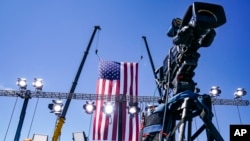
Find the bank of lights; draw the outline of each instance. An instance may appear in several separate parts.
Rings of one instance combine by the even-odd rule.
[[[18,78],[16,83],[17,85],[18,87],[19,85],[20,90],[26,90],[27,88],[28,83],[27,82],[26,78]],[[37,91],[41,91],[43,87],[43,80],[40,78],[34,78],[34,80],[32,84],[36,89]]]
[[[243,88],[237,88],[235,92],[234,93],[234,98],[236,99],[241,98],[247,94],[247,91]],[[209,93],[211,97],[215,97],[220,96],[221,92],[220,88],[217,86],[212,86],[212,88],[211,88]]]

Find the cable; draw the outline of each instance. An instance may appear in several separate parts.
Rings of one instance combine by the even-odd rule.
[[[34,111],[31,122],[28,133],[27,137],[29,138],[29,136],[32,126],[34,119],[37,107],[39,100],[39,98],[37,98],[37,100]]]
[[[138,63],[142,61],[143,57],[143,43],[141,41],[141,52],[140,61],[139,59]],[[142,37],[142,39],[143,39],[143,38]]]
[[[92,117],[92,115],[94,114],[91,114],[90,124],[92,124],[93,115]],[[91,127],[92,126],[89,126],[88,137],[89,138]]]
[[[96,46],[95,53],[97,56],[100,61],[100,58],[98,54],[99,40],[99,31],[97,31],[97,37]]]
[[[237,108],[240,121],[240,124],[242,124],[241,116],[240,113],[238,105],[237,104]]]
[[[5,141],[7,136],[10,125],[12,120],[15,109],[17,103],[18,97],[17,97],[13,108],[10,120],[5,134],[4,141]]]
[[[217,125],[218,129],[219,133],[220,132],[219,123],[218,125],[218,120],[215,108],[215,105],[213,104],[214,113]]]

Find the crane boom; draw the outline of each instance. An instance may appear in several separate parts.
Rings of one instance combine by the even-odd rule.
[[[149,59],[153,73],[155,80],[157,80],[158,79],[156,74],[155,71],[156,71],[153,61],[150,51],[148,45],[146,38],[146,36],[142,36],[143,39],[146,47],[149,58]],[[162,97],[162,92],[159,86],[157,86],[157,87],[160,97]],[[157,82],[156,85],[158,85]]]
[[[63,126],[67,111],[71,101],[72,96],[73,97],[75,89],[83,67],[87,57],[89,49],[90,49],[92,42],[96,33],[96,31],[101,29],[100,26],[95,26],[94,30],[91,37],[83,57],[77,72],[73,83],[72,82],[72,86],[69,93],[68,97],[66,101],[65,106],[60,117],[58,119],[57,124],[55,128],[52,140],[55,141],[57,141],[59,136],[60,136],[62,127]]]

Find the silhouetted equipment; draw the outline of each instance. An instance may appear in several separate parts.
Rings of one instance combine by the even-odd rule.
[[[183,18],[176,18],[172,20],[171,26],[167,33],[167,36],[173,38],[173,45],[169,51],[163,62],[163,66],[157,71],[161,83],[159,85],[165,92],[161,99],[161,103],[151,111],[146,112],[144,128],[143,129],[143,141],[150,141],[154,140],[165,141],[176,141],[177,139],[176,131],[179,129],[179,134],[178,141],[193,141],[202,131],[206,130],[208,141],[216,140],[217,141],[223,141],[223,139],[213,124],[212,119],[213,115],[211,111],[212,103],[210,95],[199,95],[196,87],[196,83],[192,80],[195,74],[194,71],[197,66],[200,55],[198,52],[199,48],[204,47],[209,47],[212,43],[216,34],[215,29],[216,28],[226,23],[226,18],[223,7],[219,5],[199,2],[194,2],[188,9]],[[192,118],[199,116],[204,123],[193,135],[192,133]]]

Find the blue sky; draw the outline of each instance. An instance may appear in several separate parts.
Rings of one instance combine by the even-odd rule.
[[[82,57],[95,25],[101,26],[102,30],[97,33],[94,40],[77,86],[75,92],[82,93],[95,93],[97,77],[98,58],[95,54],[95,49],[98,49],[99,58],[104,59],[118,61],[129,61],[136,62],[140,61],[139,66],[139,96],[153,96],[156,87],[149,60],[146,51],[144,43],[141,37],[146,36],[156,68],[161,66],[164,58],[172,45],[172,40],[166,36],[166,32],[170,25],[172,19],[178,17],[182,18],[188,6],[195,1],[189,0],[173,0],[165,1],[161,0],[155,1],[143,0],[131,1],[116,1],[112,0],[102,1],[98,0],[84,1],[77,0],[71,1],[48,0],[38,1],[25,0],[21,1],[10,1],[2,0],[0,3],[0,65],[2,66],[0,70],[0,89],[18,89],[15,83],[18,77],[24,77],[28,79],[29,84],[28,88],[33,90],[31,84],[34,77],[44,78],[44,91],[53,92],[69,92],[71,86]],[[223,6],[225,10],[227,18],[227,23],[216,30],[217,34],[213,43],[209,48],[202,48],[198,51],[201,55],[194,79],[197,83],[202,93],[208,93],[212,85],[220,86],[222,93],[220,98],[227,99],[232,99],[234,91],[240,86],[250,91],[249,68],[249,58],[250,50],[249,43],[250,39],[249,32],[249,24],[250,26],[248,1],[226,1],[202,0],[202,2],[206,2],[219,4]],[[81,107],[86,102],[81,100],[73,100],[70,105],[62,131],[61,140],[66,141],[72,140],[72,132],[84,131],[89,135],[89,129],[91,116],[86,114]],[[34,120],[29,137],[31,137],[34,133],[52,136],[56,118],[54,114],[49,113],[47,106],[51,101],[51,99],[39,99],[38,105]],[[220,131],[225,140],[229,140],[229,124],[239,124],[240,122],[236,107],[232,106],[215,106]],[[15,102],[16,98],[12,97],[0,97],[1,118],[0,129],[0,138],[4,139]],[[10,126],[6,141],[13,140],[17,127],[23,101],[23,99],[18,98],[17,105]],[[25,120],[21,136],[21,140],[27,137],[37,99],[31,99],[29,103]],[[250,124],[249,112],[250,106],[246,107],[239,107],[241,117],[243,124]],[[249,94],[244,97],[244,99],[250,100]],[[214,122],[217,127],[215,119]]]

